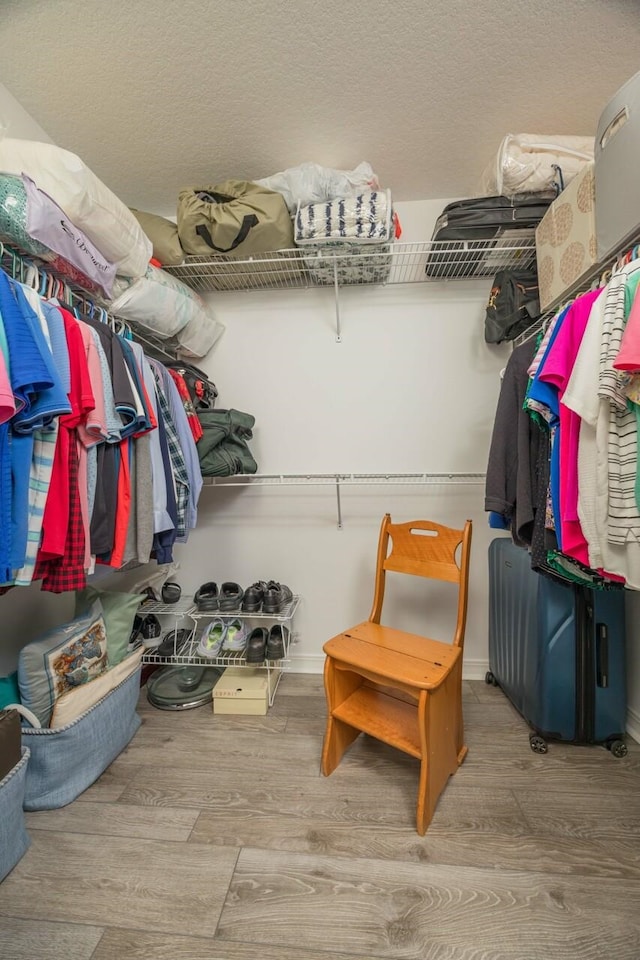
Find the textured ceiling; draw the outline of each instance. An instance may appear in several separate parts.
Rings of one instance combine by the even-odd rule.
[[[640,68],[640,22],[638,0],[302,0],[107,0],[2,0],[0,16],[0,56],[7,88],[57,143],[77,153],[127,204],[169,213],[182,186],[212,184],[228,177],[255,179],[307,160],[345,169],[367,159],[397,200],[473,195],[483,169],[506,132],[593,134],[600,110],[617,88]]]

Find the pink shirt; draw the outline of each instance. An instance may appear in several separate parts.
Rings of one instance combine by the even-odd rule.
[[[576,299],[565,316],[560,330],[547,356],[540,378],[558,388],[560,429],[560,523],[562,552],[589,566],[588,545],[581,528],[578,515],[578,448],[580,425],[580,417],[562,404],[562,398],[568,385],[593,304],[603,290],[599,289],[587,293]]]
[[[84,322],[78,320],[78,327],[80,331],[84,347],[90,383],[95,403],[94,409],[88,412],[86,421],[78,425],[78,435],[85,447],[92,447],[109,436],[106,421],[106,416],[101,366],[98,351],[90,329]]]
[[[8,375],[5,360],[1,350],[0,353],[0,423],[5,423],[13,417],[16,412],[16,405]]]
[[[622,338],[620,349],[613,365],[615,369],[633,372],[640,372],[640,285],[636,290],[636,294],[633,301]]]

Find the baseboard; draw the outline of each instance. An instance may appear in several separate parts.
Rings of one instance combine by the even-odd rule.
[[[627,708],[627,716],[626,731],[628,735],[632,737],[635,741],[640,743],[640,713],[631,708]]]
[[[464,656],[463,663],[463,680],[484,680],[486,674],[489,669],[489,664],[487,659],[470,659]]]
[[[322,654],[296,656],[294,652],[290,658],[290,662],[288,668],[289,672],[296,673],[319,674],[323,673],[325,656]],[[482,659],[472,659],[464,658],[463,665],[463,679],[468,680],[483,680],[489,668],[488,660]]]
[[[290,661],[287,667],[287,671],[292,673],[309,674],[322,674],[324,669],[324,664],[325,658],[324,654],[308,655],[296,656],[294,652],[290,657]]]

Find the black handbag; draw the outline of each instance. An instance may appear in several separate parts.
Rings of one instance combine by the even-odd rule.
[[[213,410],[218,392],[216,385],[208,379],[207,375],[193,364],[181,362],[167,364],[168,368],[172,369],[182,376],[186,385],[196,413],[203,410]]]
[[[486,309],[485,324],[485,342],[490,343],[500,343],[505,340],[512,340],[527,329],[540,315],[540,307],[537,272],[533,271],[502,270],[496,274]]]

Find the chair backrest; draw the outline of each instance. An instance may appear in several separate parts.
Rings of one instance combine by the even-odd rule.
[[[450,582],[458,584],[458,612],[453,644],[463,648],[467,612],[469,560],[473,522],[467,520],[462,531],[428,521],[419,520],[393,525],[390,515],[386,513],[381,526],[378,547],[375,592],[372,610],[369,618],[370,622],[379,623],[384,599],[386,570]],[[456,562],[456,551],[461,544],[460,562]]]

